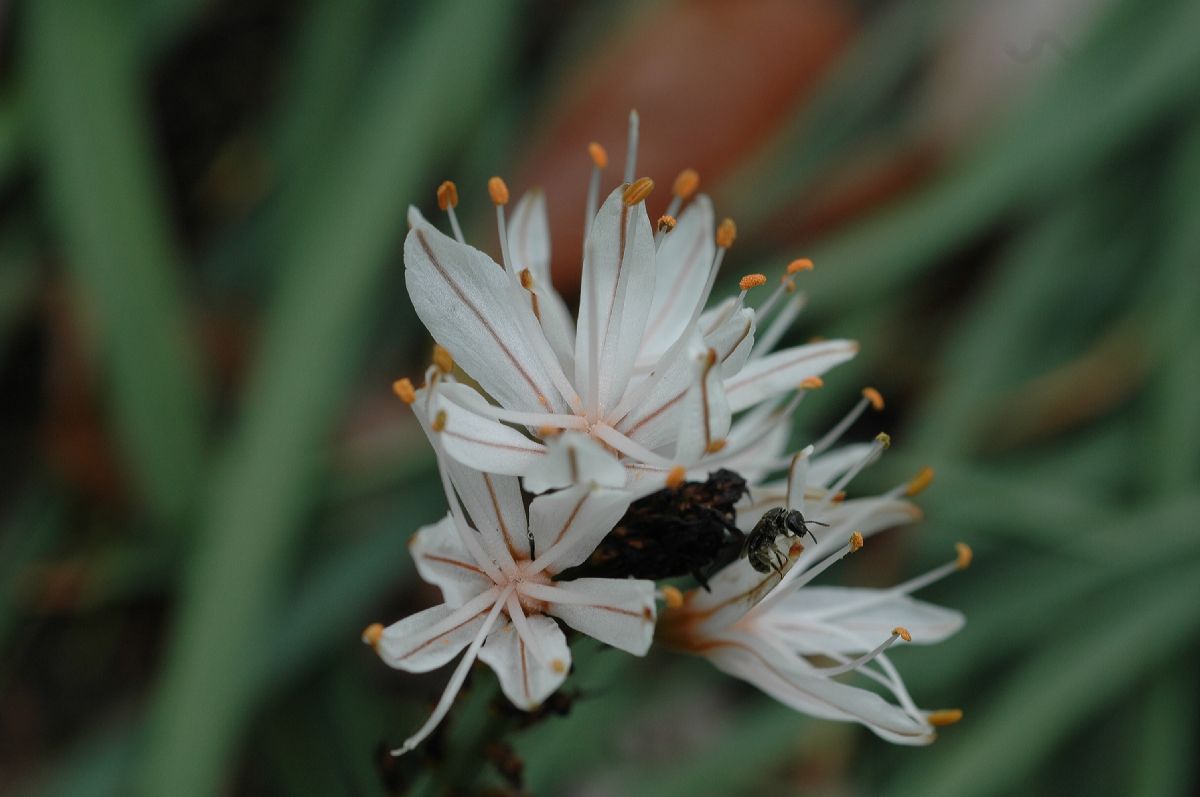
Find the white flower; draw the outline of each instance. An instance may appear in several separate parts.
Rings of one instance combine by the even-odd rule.
[[[598,210],[600,175],[608,157],[595,145],[578,325],[549,281],[550,248],[545,197],[538,191],[527,193],[506,223],[507,187],[496,177],[488,184],[497,214],[503,266],[463,241],[454,213],[458,192],[448,183],[439,192],[439,204],[450,213],[456,239],[441,233],[412,208],[404,251],[406,282],[415,310],[432,335],[499,406],[464,385],[447,386],[440,394],[452,426],[463,433],[445,438],[445,451],[457,460],[496,473],[527,476],[547,454],[544,438],[571,431],[600,443],[601,457],[588,457],[577,478],[615,486],[612,466],[600,463],[615,456],[631,477],[661,477],[674,466],[719,466],[718,458],[737,454],[731,416],[774,398],[854,356],[858,345],[846,340],[825,341],[768,353],[800,310],[800,300],[779,301],[795,288],[790,273],[812,264],[796,260],[774,294],[757,311],[744,305],[747,290],[766,281],[758,274],[743,279],[740,294],[703,311],[722,261],[736,234],[729,219],[714,229],[712,204],[704,194],[692,197],[699,179],[689,171],[676,181],[675,198],[656,236],[643,203],[654,184],[647,178],[633,179],[636,126],[635,116],[625,183],[611,192]],[[562,480],[545,477],[562,469],[544,465],[542,474],[526,485],[529,490]],[[756,344],[757,325],[772,313],[778,316]],[[674,215],[689,198],[690,203],[675,224]],[[523,427],[534,439],[507,424]]]
[[[420,576],[439,587],[445,602],[387,626],[373,625],[363,635],[389,666],[411,672],[424,672],[440,667],[467,649],[430,719],[394,753],[405,754],[428,736],[449,710],[473,662],[479,657],[497,673],[503,692],[514,705],[530,711],[560,686],[570,667],[571,656],[563,632],[553,617],[600,641],[636,655],[644,655],[651,642],[655,618],[654,582],[628,579],[583,578],[555,583],[554,575],[585,560],[628,508],[630,497],[627,492],[583,484],[534,498],[527,513],[516,477],[484,473],[442,456],[441,442],[449,431],[445,414],[437,411],[431,419],[424,411],[435,397],[421,390],[412,405],[434,446],[451,513],[439,522],[418,530],[410,546]]]
[[[660,638],[672,648],[707,657],[718,669],[748,682],[792,708],[820,718],[860,722],[884,739],[901,744],[926,744],[934,739],[934,727],[958,720],[962,712],[919,710],[885,651],[898,640],[920,644],[937,643],[959,630],[965,621],[960,613],[913,599],[912,592],[970,564],[970,550],[962,544],[954,561],[891,589],[862,589],[808,586],[813,579],[844,556],[862,547],[865,536],[920,517],[919,511],[901,496],[916,494],[928,484],[933,472],[924,470],[916,479],[880,496],[842,501],[840,490],[864,466],[875,460],[888,443],[884,435],[868,446],[851,446],[820,455],[850,423],[843,422],[827,437],[793,457],[787,482],[751,488],[754,500],[739,508],[739,526],[749,532],[769,508],[799,510],[805,519],[829,524],[827,528],[813,526],[820,542],[809,547],[785,533],[778,536],[779,570],[762,573],[744,557],[723,568],[710,581],[711,592],[698,589],[676,599],[660,620]],[[872,691],[842,683],[833,677],[853,671],[864,675],[896,699],[893,704]],[[851,422],[866,405],[862,404],[847,419]],[[813,659],[827,659],[831,664],[815,664]]]

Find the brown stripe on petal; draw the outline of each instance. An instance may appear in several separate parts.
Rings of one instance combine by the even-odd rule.
[[[557,545],[565,536],[567,532],[575,520],[584,503],[590,495],[590,493],[585,493],[573,509],[563,526],[560,530],[551,546]]]
[[[422,558],[431,561],[449,565],[470,571],[482,576],[487,577],[486,573],[477,566],[447,557],[440,556],[432,554],[422,554]]]
[[[415,231],[418,242],[434,267],[442,278],[450,287],[462,303],[470,310],[492,338],[521,377],[531,389],[536,400],[543,396],[543,392],[519,360],[503,341],[495,329],[481,311],[470,299],[465,292],[452,278],[445,268],[439,263],[426,239],[423,231],[419,229]]]
[[[462,434],[447,428],[442,431],[442,434],[462,440],[497,449],[501,449],[510,451],[540,455],[544,455],[544,449],[520,446],[520,445],[493,442]]]
[[[399,659],[404,659],[424,649],[439,640],[451,634],[483,615],[493,607],[489,607],[484,609],[450,629],[427,640],[411,650],[397,657]]]
[[[486,473],[482,474],[486,487],[498,525],[510,554],[517,559],[517,551],[515,550],[513,541],[502,514],[498,498],[495,491],[491,476]]]

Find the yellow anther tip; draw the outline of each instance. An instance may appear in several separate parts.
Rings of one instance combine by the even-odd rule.
[[[529,269],[523,269],[519,275],[520,283],[523,288],[527,290],[532,290],[534,285],[534,277],[532,273]]]
[[[872,407],[876,411],[882,411],[885,405],[884,400],[880,392],[876,389],[872,387],[867,387],[862,390],[863,397],[867,399]]]
[[[935,711],[931,713],[926,717],[931,726],[940,727],[956,724],[961,721],[963,717],[963,711],[958,708]]]
[[[765,275],[756,273],[747,275],[742,277],[739,282],[739,288],[744,291],[764,285],[767,281]]]
[[[806,258],[799,258],[790,262],[787,267],[787,274],[791,275],[803,271],[812,271],[814,267],[813,260]]]
[[[384,626],[379,623],[371,623],[362,633],[362,641],[374,648],[378,645],[384,631]]]
[[[935,472],[933,468],[926,466],[921,469],[918,473],[908,484],[905,493],[908,497],[914,497],[927,489],[934,480]]]
[[[804,390],[813,390],[822,388],[824,385],[823,379],[817,376],[813,376],[804,379],[800,384],[799,387]]]
[[[684,483],[686,476],[686,468],[681,465],[675,465],[669,472],[666,478],[666,486],[671,489],[676,489]]]
[[[450,374],[454,369],[454,360],[449,351],[440,345],[435,344],[432,355],[433,363],[442,374]]]
[[[971,565],[973,558],[973,551],[967,544],[960,542],[955,544],[957,559],[957,568],[962,571]]]
[[[439,410],[434,419],[431,425],[433,431],[440,432],[445,429],[447,417],[445,410]]]
[[[606,168],[608,164],[608,156],[604,147],[597,142],[592,141],[588,146],[588,153],[592,160],[595,167],[602,170]]]
[[[551,661],[551,669],[556,673],[560,674],[566,672],[567,667],[565,662],[560,659],[555,659]]]
[[[665,605],[670,609],[680,609],[684,604],[684,600],[682,592],[677,588],[673,586],[664,586],[661,590],[662,595]]]
[[[731,247],[736,239],[737,232],[736,225],[732,219],[726,218],[720,222],[716,234],[716,242],[719,247],[727,249]]]
[[[676,228],[677,224],[677,220],[672,216],[665,214],[659,218],[656,225],[659,232],[665,234],[670,232]]]
[[[880,444],[885,451],[891,447],[891,439],[889,434],[882,432],[875,437],[876,442]]]
[[[723,439],[717,439],[719,440],[714,440],[708,444],[706,451],[710,454],[718,453],[726,447],[727,441]]]
[[[397,397],[407,405],[413,404],[416,400],[415,391],[413,384],[409,378],[402,378],[394,381],[392,385],[393,391]]]
[[[538,436],[542,438],[554,437],[560,434],[562,430],[558,427],[552,426],[540,426],[537,430]]]
[[[852,533],[849,544],[851,553],[862,549],[865,543],[864,538],[861,532],[857,531]]]
[[[439,185],[436,192],[437,200],[439,208],[444,211],[457,206],[459,199],[456,184],[448,179]]]
[[[687,168],[680,172],[676,178],[673,185],[673,193],[682,199],[687,199],[698,189],[700,182],[699,174],[693,169]]]
[[[632,206],[644,201],[654,189],[654,181],[647,177],[643,177],[636,180],[625,188],[623,194],[623,201],[625,205]]]
[[[492,202],[498,206],[507,205],[509,201],[510,197],[508,186],[502,178],[498,176],[493,176],[488,181],[488,191]]]
[[[904,627],[897,626],[891,633],[906,642],[911,642],[912,638],[911,633]]]

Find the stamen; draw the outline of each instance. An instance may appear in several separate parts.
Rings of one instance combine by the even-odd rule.
[[[911,642],[911,635],[905,628],[897,627],[889,638],[871,651],[855,659],[836,666],[819,668],[819,672],[826,677],[831,677],[859,669],[877,658],[898,641],[902,639],[906,642]]]
[[[452,373],[454,369],[454,359],[450,352],[439,344],[435,344],[433,350],[432,359],[434,364],[443,375],[448,375]]]
[[[752,354],[752,358],[760,357],[772,350],[798,316],[808,301],[804,295],[796,295],[786,304],[762,335],[757,337]],[[765,307],[756,313],[760,324],[766,320],[770,308]]]
[[[398,748],[391,751],[391,755],[398,757],[412,750],[422,741],[427,738],[448,713],[469,672],[477,657],[480,649],[495,623],[504,604],[513,590],[513,586],[509,585],[497,601],[457,667],[433,712],[426,722]]]
[[[667,585],[658,590],[661,597],[668,609],[680,609],[684,604],[684,600],[682,592],[676,587]]]
[[[706,447],[706,453],[711,454],[715,454],[720,452],[727,446],[727,440],[723,439],[717,439],[710,441]]]
[[[956,566],[958,570],[964,570],[969,567],[973,559],[973,551],[967,544],[960,542],[955,544],[956,550]]]
[[[487,185],[490,198],[493,203],[498,206],[502,206],[507,205],[510,200],[510,195],[509,190],[504,180],[498,176],[493,176],[488,181]]]
[[[889,449],[891,445],[891,436],[884,432],[880,432],[875,438],[875,442],[881,446],[883,450]]]
[[[629,183],[633,182],[636,169],[639,134],[639,117],[636,110],[631,110],[629,118],[626,160],[625,167],[624,182]]]
[[[819,389],[824,387],[824,383],[822,377],[814,376],[803,379],[798,387],[804,390],[812,390]]]
[[[588,146],[588,151],[593,162],[593,166],[589,180],[585,216],[583,242],[584,255],[586,256],[588,239],[590,235],[592,224],[597,212],[601,177],[601,173],[608,165],[608,156],[606,151],[598,142],[591,142]]]
[[[811,450],[811,446],[796,453],[793,457],[789,466],[785,504],[788,510],[796,509],[804,512],[804,495],[807,484],[807,479]]]
[[[455,209],[459,201],[456,184],[448,180],[440,184],[436,192],[439,208],[448,214],[454,236],[459,243],[466,243],[457,217]]]
[[[536,660],[544,666],[549,666],[550,663],[538,639],[532,630],[522,608],[515,590],[506,600],[506,610],[518,634],[525,642]]]
[[[409,378],[401,378],[393,382],[392,388],[395,395],[407,405],[411,405],[416,401],[415,389],[413,384]]]
[[[814,455],[822,453],[827,450],[840,439],[843,434],[856,422],[870,404],[870,399],[865,396],[828,432],[814,444]]]
[[[848,555],[862,549],[864,542],[862,532],[854,531],[847,544],[817,564],[809,568],[791,567],[776,585],[752,610],[757,614],[764,613],[788,595],[808,584],[827,569]]]
[[[909,497],[914,497],[928,488],[934,479],[935,473],[932,467],[924,466],[913,479],[909,481],[904,494]]]
[[[739,280],[739,287],[743,292],[747,292],[752,289],[764,285],[767,281],[765,275],[757,273],[744,276]]]
[[[862,458],[844,474],[830,487],[825,500],[821,502],[820,507],[827,506],[861,471],[878,460],[884,450],[890,446],[890,439],[885,433],[880,433]]]
[[[363,630],[362,637],[363,642],[369,645],[373,648],[376,648],[382,636],[385,627],[380,623],[373,623]]]
[[[632,206],[644,201],[654,189],[654,182],[648,177],[642,177],[633,182],[626,187],[623,193],[623,201],[625,205]]]
[[[672,489],[676,489],[684,483],[686,476],[686,470],[684,466],[680,465],[675,465],[668,473],[665,483],[667,488]]]
[[[658,220],[656,226],[658,233],[665,235],[672,231],[676,228],[677,224],[676,218],[667,214],[663,214]]]
[[[710,416],[707,383],[708,377],[717,361],[717,354],[714,348],[708,348],[706,355],[705,364],[700,377],[702,419],[705,442],[705,451],[710,454],[719,452],[726,445],[724,440],[714,441],[711,436],[711,421]]]
[[[662,468],[673,468],[675,463],[643,446],[605,423],[596,423],[591,428],[591,435],[615,450],[619,453],[645,464]]]
[[[673,194],[681,200],[687,200],[698,190],[700,182],[699,174],[693,168],[687,168],[679,173],[674,182],[673,187]]]
[[[436,415],[431,425],[432,430],[436,432],[441,432],[445,429],[447,418],[446,410],[439,410]]]
[[[541,321],[538,297],[534,287],[534,277],[532,273],[529,269],[523,269],[519,275],[521,286],[530,293],[531,301],[531,308],[535,317],[539,322]]]
[[[868,400],[875,411],[882,411],[884,408],[884,400],[879,391],[872,387],[867,387],[862,390],[862,395]]]
[[[507,231],[505,208],[510,198],[509,190],[504,180],[498,176],[492,176],[488,182],[488,190],[490,197],[496,208],[496,214],[503,266],[511,275],[516,276],[515,265],[511,261]]]
[[[731,248],[736,239],[737,232],[736,225],[733,220],[729,218],[725,218],[720,223],[716,232],[716,244],[722,249],[727,249]]]
[[[606,151],[603,146],[594,141],[589,143],[588,150],[590,156],[596,169],[602,170],[606,168],[608,164],[608,156]]]
[[[947,709],[930,712],[926,717],[929,724],[935,727],[942,727],[952,725],[961,721],[963,717],[963,710],[957,709]]]
[[[814,267],[813,260],[806,258],[799,258],[790,262],[787,268],[787,274],[791,275],[803,271],[812,271]]]

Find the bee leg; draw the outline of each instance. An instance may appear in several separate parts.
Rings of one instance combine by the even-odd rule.
[[[691,573],[692,576],[706,592],[712,593],[708,581],[708,574],[706,574],[702,568],[696,568]]]

